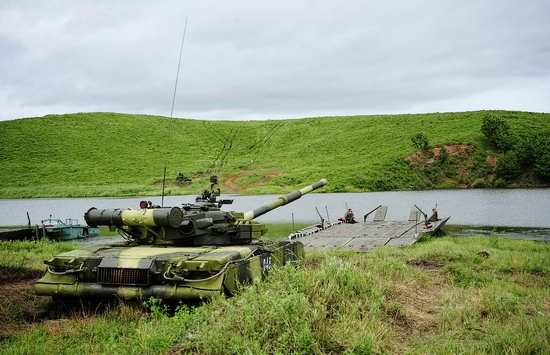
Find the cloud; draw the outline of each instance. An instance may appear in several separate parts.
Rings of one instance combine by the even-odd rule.
[[[213,119],[257,119],[331,115],[451,111],[495,108],[550,112],[549,84],[550,80],[550,25],[546,17],[550,9],[547,1],[504,0],[498,2],[465,0],[383,1],[240,1],[162,2],[134,1],[99,2],[58,0],[49,2],[3,1],[0,9],[0,120],[54,113],[105,111],[169,115],[183,25],[188,15],[189,21],[174,116]]]

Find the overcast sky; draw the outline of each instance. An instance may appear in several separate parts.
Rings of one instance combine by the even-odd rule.
[[[60,113],[99,111],[169,115],[185,18],[189,17],[174,113],[175,117],[207,119],[260,119],[359,114],[406,113],[500,109],[550,112],[550,0],[496,0],[302,1],[297,0],[257,1],[44,1],[0,0],[0,120]]]

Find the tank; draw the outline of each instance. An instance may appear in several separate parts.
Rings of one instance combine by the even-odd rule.
[[[43,277],[37,281],[34,289],[36,294],[63,298],[78,297],[82,298],[113,297],[124,299],[142,299],[150,297],[181,300],[209,298],[220,293],[235,294],[241,285],[250,283],[255,279],[263,279],[273,266],[298,262],[304,260],[304,245],[297,241],[265,241],[260,239],[267,231],[266,225],[256,221],[255,218],[296,200],[302,196],[325,185],[328,180],[322,179],[313,184],[279,197],[271,203],[247,212],[227,212],[222,210],[223,205],[230,204],[233,200],[218,200],[220,193],[217,183],[217,177],[211,177],[211,189],[203,191],[194,204],[185,204],[180,207],[161,207],[142,200],[139,209],[89,209],[84,216],[87,223],[92,227],[105,226],[118,231],[127,241],[122,243],[84,248],[60,254],[46,261],[47,269]]]

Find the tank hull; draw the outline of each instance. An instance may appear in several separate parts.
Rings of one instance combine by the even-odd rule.
[[[60,254],[46,262],[48,269],[45,274],[35,285],[35,291],[38,295],[91,298],[96,297],[114,297],[124,299],[142,299],[150,297],[187,300],[210,298],[220,293],[235,294],[242,285],[250,284],[253,280],[265,278],[272,267],[303,261],[304,257],[303,244],[299,242],[281,241],[267,241],[244,245],[191,247],[157,246],[137,246],[121,245],[78,250]]]

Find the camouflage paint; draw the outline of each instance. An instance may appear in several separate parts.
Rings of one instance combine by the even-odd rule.
[[[313,184],[280,197],[276,201],[249,212],[225,212],[220,209],[222,203],[217,203],[214,190],[209,200],[199,199],[196,204],[186,204],[181,207],[130,209],[89,209],[85,215],[86,222],[92,226],[106,225],[117,229],[129,238],[131,242],[72,251],[58,255],[44,263],[48,266],[46,273],[36,284],[35,292],[40,295],[75,297],[117,297],[125,299],[145,298],[153,296],[168,299],[208,298],[220,293],[234,294],[243,285],[251,283],[255,279],[264,279],[273,266],[302,261],[305,257],[303,243],[294,241],[265,241],[257,240],[268,231],[266,226],[252,219],[278,207],[293,202],[305,194],[325,185],[327,181],[323,179]]]
[[[255,245],[218,247],[181,248],[149,246],[123,247],[113,247],[106,250],[99,248],[95,250],[78,250],[60,254],[46,262],[51,267],[57,265],[66,267],[65,271],[49,271],[35,284],[35,292],[39,295],[66,297],[118,297],[122,299],[139,299],[153,296],[165,299],[183,299],[208,298],[223,292],[234,294],[243,285],[249,284],[255,279],[263,279],[273,266],[303,260],[303,246],[299,243],[285,242],[268,242]],[[163,284],[153,284],[145,286],[113,285],[98,283],[93,275],[93,267],[98,268],[102,264],[111,267],[110,261],[116,262],[116,267],[122,269],[151,268],[152,264],[160,261],[162,265],[158,273],[164,276],[169,269],[176,272],[183,272],[186,268],[205,271],[209,276],[204,277],[204,281],[191,279],[171,280],[164,277],[159,278]],[[96,262],[87,264],[86,260],[95,260]],[[91,267],[91,270],[74,271]],[[253,254],[261,251],[259,255]]]

